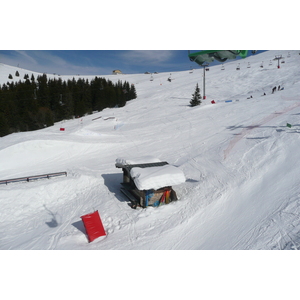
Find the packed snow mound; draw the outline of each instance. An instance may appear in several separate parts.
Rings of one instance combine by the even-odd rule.
[[[185,177],[183,172],[178,168],[174,166],[170,165],[163,166],[145,168],[135,167],[131,169],[130,174],[133,179],[135,184],[139,190],[143,190],[158,189],[164,187],[176,185],[180,184],[185,182]]]

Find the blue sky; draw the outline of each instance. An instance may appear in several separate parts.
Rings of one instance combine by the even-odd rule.
[[[43,73],[55,73],[63,75],[102,75],[111,74],[112,70],[119,69],[124,73],[167,72],[185,70],[199,66],[189,61],[187,54],[189,48],[192,52],[194,48],[214,49],[235,48],[292,49],[297,48],[298,14],[297,10],[290,9],[288,14],[280,16],[276,13],[270,13],[270,4],[259,2],[259,10],[256,5],[240,6],[238,1],[232,1],[224,5],[224,9],[217,10],[209,1],[195,5],[187,2],[183,2],[155,1],[145,3],[134,1],[105,1],[100,4],[96,1],[75,2],[70,6],[69,1],[53,1],[52,5],[43,8],[38,1],[16,1],[12,2],[4,1],[1,5],[2,14],[0,20],[1,29],[0,62]],[[261,12],[265,12],[268,19],[259,17]],[[17,49],[33,49],[29,50],[17,51]],[[162,49],[177,49],[175,50],[160,50]]]
[[[52,73],[63,75],[104,75],[111,74],[114,69],[119,69],[124,73],[129,74],[149,72],[172,72],[191,69],[200,67],[195,63],[190,61],[188,57],[188,50],[19,50],[0,50],[0,62],[6,64],[38,72],[51,74]],[[190,50],[193,52],[198,50]]]
[[[17,66],[34,71],[48,73],[55,73],[63,75],[75,74],[88,75],[102,75],[111,74],[114,69],[119,69],[124,73],[139,73],[150,72],[175,71],[189,69],[191,64],[187,56],[187,51],[173,50],[175,51],[163,50],[73,50],[40,50],[18,51],[6,51],[0,50],[0,62],[10,65]]]

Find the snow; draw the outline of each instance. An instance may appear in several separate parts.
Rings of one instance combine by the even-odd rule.
[[[192,108],[189,103],[197,82],[202,90],[202,68],[172,73],[173,82],[168,82],[169,73],[153,74],[154,81],[150,81],[150,74],[111,75],[106,77],[114,81],[125,80],[136,85],[138,98],[127,103],[125,107],[109,109],[79,119],[67,120],[41,130],[11,134],[0,139],[0,180],[4,179],[66,171],[68,176],[0,186],[1,221],[0,226],[0,249],[128,249],[227,249],[300,249],[299,205],[300,201],[300,126],[299,122],[300,106],[300,58],[298,51],[272,50],[239,61],[240,71],[236,70],[237,60],[224,64],[225,70],[221,72],[221,65],[212,67],[206,74],[206,87],[207,99],[199,106]],[[129,207],[128,201],[121,192],[122,172],[115,164],[119,157],[121,163],[136,163],[139,157],[157,161],[166,161],[186,177],[186,181],[176,182],[174,188],[179,200],[158,208],[134,210]],[[88,243],[80,216],[98,210],[107,234],[105,239]],[[32,72],[0,64],[0,78],[2,83],[6,83],[8,74],[28,73],[30,77]],[[285,62],[279,70],[275,61],[271,66],[267,63],[279,54],[285,56]],[[272,88],[279,85],[285,89],[271,94]],[[132,169],[140,172],[140,179],[143,174],[140,169]],[[291,128],[286,127],[287,123],[293,124]],[[246,68],[249,61],[252,68]],[[259,67],[264,60],[264,68]],[[95,76],[85,76],[90,79]]]
[[[157,189],[168,186],[177,185],[185,182],[185,177],[183,172],[179,169],[173,166],[169,165],[164,166],[145,168],[135,167],[131,169],[130,174],[133,179],[136,186],[139,190],[144,190]]]
[[[0,139],[0,180],[33,175],[66,171],[68,176],[41,180],[0,185],[1,220],[0,225],[0,250],[173,250],[251,250],[300,249],[300,122],[300,60],[299,51],[273,50],[240,61],[240,71],[236,70],[237,60],[224,64],[225,70],[221,71],[221,65],[212,67],[206,74],[206,100],[199,106],[193,108],[188,105],[198,82],[202,92],[202,68],[172,73],[173,82],[168,82],[169,73],[154,74],[151,82],[150,75],[142,74],[104,76],[114,81],[125,80],[136,85],[138,98],[127,103],[125,107],[109,109],[79,119],[67,120],[41,130],[11,134]],[[244,298],[249,299],[257,298],[257,289],[269,287],[264,299],[283,297],[296,286],[297,276],[291,276],[289,266],[297,270],[298,257],[290,254],[281,261],[273,252],[265,251],[249,255],[250,251],[210,257],[206,252],[158,252],[163,261],[159,267],[150,257],[158,258],[151,252],[142,252],[143,256],[136,260],[136,252],[118,252],[119,257],[112,253],[108,260],[97,252],[67,252],[59,252],[64,261],[58,266],[55,253],[53,266],[45,265],[56,270],[57,287],[63,286],[66,277],[59,267],[70,269],[78,278],[78,255],[82,259],[79,264],[86,267],[86,260],[97,267],[98,275],[91,279],[90,287],[100,287],[99,278],[120,278],[116,289],[101,286],[101,292],[107,291],[113,300],[116,291],[128,291],[128,272],[137,263],[142,270],[146,264],[148,272],[159,270],[159,276],[163,282],[169,281],[164,270],[176,275],[172,282],[188,283],[188,288],[176,288],[176,297],[188,299],[206,292],[213,297],[217,289],[236,299]],[[150,157],[167,162],[185,175],[187,180],[174,186],[179,200],[157,208],[133,210],[121,192],[122,171],[115,166],[117,158],[127,158],[121,163],[134,163],[138,157]],[[89,243],[80,216],[99,210],[107,236]],[[34,260],[42,271],[48,258],[33,254],[28,259],[13,257],[14,264],[25,268],[7,268],[5,277],[24,280]],[[9,74],[35,73],[6,65],[0,64],[0,82],[5,83]],[[239,276],[230,282],[226,281],[230,270],[239,275],[242,270],[255,275],[249,277]],[[278,70],[277,62],[269,63],[277,55],[285,56],[285,62]],[[42,289],[48,290],[49,284],[41,277],[36,280]],[[191,275],[190,265],[197,274],[186,282],[187,274]],[[272,88],[279,85],[285,89],[271,94]],[[138,297],[152,294],[148,286]],[[283,278],[288,279],[289,288],[282,288]],[[110,266],[103,271],[104,260]],[[220,265],[224,267],[223,272],[215,268]],[[86,286],[80,297],[86,296]],[[63,297],[70,299],[70,291]],[[237,267],[232,263],[237,256]],[[33,298],[41,296],[34,291]],[[270,286],[264,282],[271,278]],[[61,76],[63,80],[74,77]],[[264,68],[259,67],[264,60]],[[95,76],[86,76],[89,80]],[[199,282],[205,282],[201,288]]]
[[[120,157],[116,159],[116,166],[121,167],[127,165],[139,164],[148,163],[152,163],[161,162],[161,160],[157,158],[150,155],[144,155],[146,156],[127,158],[129,157],[123,158],[125,157]]]

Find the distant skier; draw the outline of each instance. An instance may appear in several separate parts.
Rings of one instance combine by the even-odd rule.
[[[280,84],[278,87],[278,91],[280,91]]]
[[[275,86],[272,90],[272,94],[274,94],[274,92],[275,92],[277,88]]]

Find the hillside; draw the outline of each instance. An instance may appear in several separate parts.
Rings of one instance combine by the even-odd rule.
[[[109,109],[78,119],[68,120],[38,131],[11,134],[0,139],[0,179],[11,178],[62,171],[67,171],[67,177],[31,182],[0,185],[0,202],[2,209],[2,218],[0,226],[0,249],[103,249],[107,250],[207,249],[300,249],[299,199],[300,157],[299,151],[300,139],[300,76],[299,72],[300,62],[299,51],[272,51],[224,64],[226,70],[221,70],[221,65],[213,66],[206,74],[206,98],[200,106],[191,108],[189,102],[197,84],[202,88],[202,69],[173,72],[171,82],[166,81],[171,73],[153,74],[154,81],[150,81],[150,75],[143,74],[102,76],[115,82],[120,79],[135,84],[138,98],[127,103],[125,107]],[[122,172],[114,166],[117,157],[137,157],[150,154],[180,168],[187,178],[186,182],[174,187],[179,197],[178,201],[161,207],[136,210],[131,209],[120,191]],[[88,244],[80,216],[98,210],[107,234],[105,238]],[[8,74],[14,74],[18,70],[22,79],[25,73],[37,75],[33,72],[0,64],[0,83],[6,83]],[[278,54],[285,56],[285,62],[277,69],[277,62],[269,63]],[[285,88],[272,94],[272,88],[280,86]],[[240,62],[240,71],[235,70]],[[63,80],[71,77],[61,76]]]

